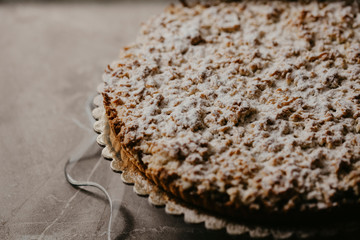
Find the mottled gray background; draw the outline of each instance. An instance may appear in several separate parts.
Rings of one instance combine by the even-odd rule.
[[[87,102],[95,93],[105,66],[117,57],[119,48],[134,39],[142,21],[146,20],[149,16],[160,12],[168,2],[164,1],[108,1],[104,2],[88,1],[0,1],[0,165],[0,239],[106,239],[106,232],[109,213],[109,208],[106,198],[97,190],[89,188],[85,191],[73,188],[65,181],[63,170],[66,160],[73,154],[77,152],[79,143],[96,135],[93,131],[86,112]],[[184,223],[183,218],[165,214],[164,209],[151,206],[146,199],[134,194],[131,186],[124,185],[120,179],[120,175],[112,172],[109,168],[109,162],[100,157],[101,148],[93,144],[83,160],[74,167],[72,173],[77,180],[91,180],[100,183],[107,188],[118,206],[111,236],[118,239],[250,239],[247,235],[230,238],[224,231],[211,231],[204,229],[203,224],[193,225]]]
[[[68,1],[0,1],[0,16],[0,164],[0,239],[105,239],[109,212],[108,204],[101,192],[90,188],[88,192],[75,189],[64,180],[63,168],[66,161],[84,138],[90,138],[95,134],[86,114],[87,101],[95,93],[105,66],[117,57],[120,47],[133,41],[140,27],[140,23],[152,15],[160,12],[168,3],[164,1],[108,1],[104,3],[83,1],[74,2]],[[100,147],[94,144],[88,154],[88,158],[75,166],[72,172],[77,179],[84,180],[89,179],[103,184],[110,192],[117,204],[121,206],[113,225],[113,236],[119,239],[196,239],[212,236],[227,237],[223,232],[207,232],[202,225],[186,225],[182,218],[166,215],[163,208],[156,208],[148,204],[147,199],[137,196],[132,189],[121,182],[120,175],[112,172],[109,167],[109,162],[100,157]]]

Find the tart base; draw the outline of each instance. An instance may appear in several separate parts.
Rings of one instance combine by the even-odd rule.
[[[357,234],[357,229],[360,229],[360,223],[354,219],[350,219],[348,214],[346,221],[334,221],[336,215],[327,213],[323,215],[323,223],[315,225],[309,224],[309,220],[313,220],[313,216],[310,212],[308,216],[304,215],[297,219],[293,219],[298,223],[302,221],[305,225],[281,224],[269,216],[261,218],[256,221],[256,217],[260,218],[262,216],[254,215],[244,223],[244,217],[240,218],[223,217],[189,204],[178,198],[174,197],[178,191],[163,184],[159,184],[160,188],[153,183],[158,181],[153,175],[147,174],[141,171],[145,167],[136,163],[134,157],[129,150],[124,149],[119,141],[117,141],[106,116],[104,108],[102,104],[103,99],[100,94],[93,100],[97,108],[92,112],[97,121],[94,125],[94,130],[100,134],[97,140],[100,145],[105,147],[102,153],[103,157],[111,160],[111,167],[113,171],[121,173],[123,182],[127,184],[134,184],[134,190],[138,195],[149,196],[148,201],[155,206],[165,206],[166,213],[173,215],[184,215],[185,222],[192,223],[203,223],[207,229],[216,230],[225,228],[228,234],[237,235],[248,233],[252,237],[263,237],[272,236],[276,239],[285,239],[294,236],[301,238],[305,238],[315,236],[331,236],[335,235],[341,231],[354,232]],[[345,211],[340,211],[340,216],[345,216],[349,211],[354,212],[352,207]],[[99,85],[99,90],[103,87]],[[163,191],[164,188],[168,193]]]

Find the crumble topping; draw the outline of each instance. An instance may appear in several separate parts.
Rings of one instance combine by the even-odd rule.
[[[188,8],[180,6],[171,6],[162,14],[153,18],[144,25],[135,43],[121,50],[120,59],[107,67],[104,78],[106,84],[105,97],[111,110],[107,112],[108,118],[115,122],[117,136],[126,147],[136,150],[148,169],[165,169],[169,175],[176,176],[173,181],[184,189],[191,189],[197,194],[213,191],[224,194],[222,201],[238,202],[253,209],[267,208],[276,211],[285,211],[292,209],[326,208],[345,203],[359,202],[360,186],[360,21],[359,5],[355,2],[347,6],[344,2],[312,2],[308,3],[279,1],[244,1],[233,3],[222,3],[210,6],[198,5]]]

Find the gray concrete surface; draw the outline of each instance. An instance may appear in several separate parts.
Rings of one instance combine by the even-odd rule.
[[[85,191],[73,188],[65,180],[63,172],[64,164],[83,139],[94,135],[85,110],[88,98],[94,95],[105,66],[117,57],[120,47],[129,43],[134,39],[141,23],[151,15],[160,12],[167,3],[159,1],[154,3],[147,1],[142,2],[81,3],[32,3],[0,4],[0,164],[0,239],[106,239],[106,233],[109,209],[106,199],[99,191],[89,188]],[[133,193],[132,187],[123,184],[120,179],[120,175],[112,172],[109,167],[109,163],[100,157],[100,148],[95,144],[87,154],[88,158],[75,166],[72,173],[79,181],[88,179],[104,184],[120,207],[113,225],[113,239],[173,239],[226,238],[223,232],[206,231],[202,225],[189,225],[184,223],[183,218],[166,215],[163,209],[150,206],[146,198],[142,198]]]

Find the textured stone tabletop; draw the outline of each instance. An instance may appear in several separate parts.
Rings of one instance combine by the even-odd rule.
[[[88,3],[83,2],[73,3],[0,3],[0,136],[0,239],[105,239],[109,214],[108,202],[100,191],[90,188],[85,190],[75,189],[66,182],[63,171],[65,163],[70,156],[78,152],[80,143],[95,136],[86,111],[88,101],[95,93],[105,66],[116,58],[120,47],[131,42],[135,37],[141,23],[151,15],[160,12],[168,3],[163,1]],[[136,195],[130,186],[123,184],[119,175],[110,170],[109,163],[100,156],[101,148],[94,143],[87,152],[84,159],[73,168],[71,172],[76,179],[94,181],[103,185],[111,194],[117,207],[113,224],[112,239],[249,239],[247,235],[232,237],[221,231],[210,231],[205,229],[203,224],[193,225],[184,223],[183,217],[168,216],[163,209],[151,206],[146,199]]]
[[[63,171],[65,162],[77,149],[83,139],[95,135],[86,113],[87,101],[95,93],[105,66],[117,57],[120,47],[131,42],[135,38],[141,22],[147,19],[150,15],[160,12],[168,3],[163,1],[88,3],[82,2],[76,3],[0,3],[0,97],[1,101],[0,112],[0,193],[0,239],[105,239],[109,214],[109,207],[106,199],[100,191],[90,188],[86,191],[75,189],[66,182]],[[71,174],[78,180],[91,180],[100,183],[108,189],[120,209],[115,215],[112,238],[125,239],[172,239],[227,238],[223,231],[206,231],[202,224],[194,225],[185,224],[182,217],[176,217],[165,214],[164,209],[151,206],[146,198],[142,198],[133,193],[132,187],[123,184],[120,179],[120,175],[112,172],[109,167],[109,162],[100,157],[100,148],[95,143],[87,154],[88,158],[75,166]]]

